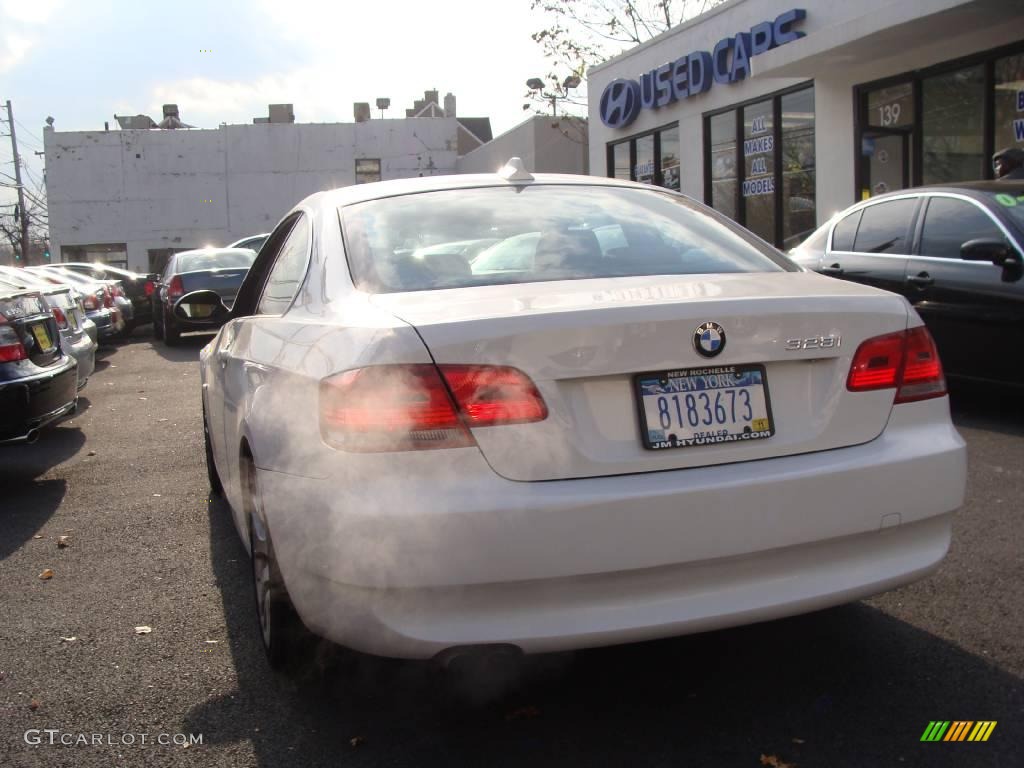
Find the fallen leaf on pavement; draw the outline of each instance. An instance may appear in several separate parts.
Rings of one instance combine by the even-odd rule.
[[[760,762],[762,766],[767,766],[771,768],[796,768],[796,764],[786,762],[774,755],[768,755],[760,754]]]
[[[44,535],[40,534],[37,534],[32,537],[35,539],[40,539],[44,538]]]
[[[137,626],[134,628],[135,634],[148,634],[152,631],[151,627],[143,625],[144,626]]]
[[[54,575],[54,570],[48,568],[44,570],[39,574],[39,579],[44,580],[50,580]]]
[[[62,642],[69,643],[75,642],[78,638],[75,636],[72,636],[68,637],[61,637],[60,639]]]
[[[216,644],[220,642],[217,640],[212,640],[208,639],[204,641],[207,644]]]
[[[361,736],[356,736],[349,739],[351,747],[358,747],[365,743],[365,738]]]
[[[87,456],[94,456],[96,455],[96,451],[92,450],[91,450],[87,452]]]
[[[59,536],[57,542],[58,548],[65,548],[70,546],[70,536],[63,535]]]
[[[539,708],[532,706],[525,706],[514,710],[506,715],[506,720],[534,719],[540,716],[541,713]]]
[[[34,699],[30,702],[29,707],[32,711],[36,711],[39,707],[41,703]]]

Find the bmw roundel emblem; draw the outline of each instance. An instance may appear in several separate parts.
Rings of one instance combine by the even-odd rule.
[[[717,323],[708,321],[697,327],[693,336],[694,347],[699,354],[705,357],[713,357],[721,353],[726,344],[726,335],[723,327]]]

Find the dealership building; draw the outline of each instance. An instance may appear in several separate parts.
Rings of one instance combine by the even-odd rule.
[[[810,0],[797,7],[783,0],[731,0],[589,71],[590,172],[669,187],[705,202],[777,246],[790,248],[837,211],[867,196],[917,185],[992,178],[991,155],[1000,148],[1024,145],[1024,4],[1018,0]]]

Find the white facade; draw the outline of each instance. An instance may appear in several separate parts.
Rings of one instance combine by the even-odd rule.
[[[589,71],[590,173],[613,176],[610,145],[678,124],[681,192],[710,203],[712,182],[708,132],[710,115],[735,105],[742,106],[801,84],[813,84],[814,186],[818,224],[873,190],[866,176],[891,172],[886,181],[875,181],[875,191],[936,180],[928,166],[935,146],[928,132],[937,130],[932,123],[921,127],[922,112],[928,109],[930,85],[921,86],[931,69],[976,66],[988,89],[1002,99],[1004,89],[1024,89],[1024,78],[991,84],[991,68],[999,57],[1024,55],[1024,4],[1018,0],[733,0]],[[731,83],[714,83],[709,90],[659,108],[644,108],[629,126],[610,129],[601,119],[601,96],[609,82],[624,78],[639,81],[642,74],[694,51],[711,51],[718,42],[795,8],[803,9],[807,17],[791,26],[804,36],[751,58],[751,76]],[[916,105],[915,123],[895,126],[892,137],[872,135],[866,144],[857,122],[875,118],[867,114],[864,85],[890,79],[910,83],[903,117]],[[1014,138],[1004,106],[997,112],[1000,124],[993,129],[991,117],[977,117],[985,129],[957,136],[957,130],[944,131],[943,140],[961,145],[951,150],[969,155],[981,179],[990,165],[986,153]],[[906,136],[908,157],[907,179],[901,186],[891,173],[895,164],[882,170],[878,163],[893,162],[897,154],[891,148]],[[738,125],[749,130],[751,122],[740,113]],[[741,166],[747,158],[741,148],[736,164]],[[965,98],[975,98],[974,91],[964,85]]]
[[[587,174],[588,168],[587,121],[569,117],[559,118],[535,115],[457,160],[458,173],[492,173],[499,169],[512,157],[520,157],[529,171],[537,173]]]
[[[251,125],[223,125],[217,129],[121,130],[91,132],[57,132],[50,128],[44,130],[51,246],[55,259],[83,258],[72,246],[89,246],[91,252],[106,252],[108,262],[126,258],[128,269],[149,270],[152,255],[168,249],[180,250],[209,244],[224,245],[242,237],[269,231],[292,206],[311,193],[356,182],[356,159],[379,159],[382,180],[455,173],[459,125],[455,117],[402,119],[376,119],[358,123],[314,124],[270,123]]]

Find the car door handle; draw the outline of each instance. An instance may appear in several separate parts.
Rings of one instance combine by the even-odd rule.
[[[934,278],[931,277],[928,272],[922,271],[916,275],[908,276],[906,281],[918,288],[925,288],[934,284]]]
[[[844,274],[844,269],[837,263],[832,264],[832,265],[822,268],[821,271],[824,274],[832,276],[840,276]]]

